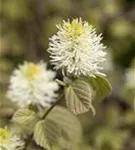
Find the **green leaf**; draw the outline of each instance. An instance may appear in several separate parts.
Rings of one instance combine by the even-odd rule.
[[[34,138],[37,144],[41,146],[42,147],[47,148],[45,149],[50,150],[52,149],[52,145],[57,141],[61,134],[61,130],[60,127],[52,120],[47,119],[40,121],[36,124],[34,134]]]
[[[91,109],[94,115],[95,113],[95,112],[94,108],[92,104],[93,94],[93,90],[89,84],[84,80],[80,79],[78,79],[76,80],[71,82],[71,84],[70,84],[66,87],[65,88],[65,94],[66,104],[67,106],[70,110],[72,112],[75,114],[81,114],[86,112],[90,110]]]
[[[96,78],[92,77],[84,77],[85,81],[87,81],[93,89],[94,90],[96,94],[95,99],[97,101],[99,101],[103,99],[110,93],[111,93],[112,89],[110,82],[104,77],[98,76],[94,77]]]
[[[62,107],[58,106],[56,107],[55,107],[47,117],[47,118],[52,120],[58,125],[62,128],[62,129],[67,135],[68,139],[72,141],[73,142],[79,142],[81,140],[82,136],[82,130],[81,125],[77,117],[70,112],[66,109]]]
[[[12,119],[14,122],[18,123],[27,128],[29,128],[33,129],[33,128],[39,119],[35,112],[31,110],[24,108],[17,110],[14,115]]]
[[[53,145],[57,143],[56,142],[60,144],[60,139],[63,138],[72,143],[77,143],[81,141],[82,137],[82,129],[80,123],[76,117],[66,109],[58,106],[56,106],[48,115],[44,120],[38,122],[35,127],[34,134],[34,138],[37,144],[49,150],[51,150]]]

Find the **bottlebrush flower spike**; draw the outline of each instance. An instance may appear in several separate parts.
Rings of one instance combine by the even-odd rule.
[[[17,136],[6,129],[4,128],[0,128],[0,150],[23,150],[24,148],[24,144],[25,146],[24,142],[25,141],[23,141]]]
[[[102,67],[101,63],[106,59],[105,57],[106,53],[105,51],[106,47],[101,43],[102,38],[101,35],[97,35],[95,29],[85,21],[84,20],[83,22],[81,18],[77,19],[73,19],[72,21],[68,20],[67,22],[65,21],[64,20],[62,25],[56,25],[59,30],[57,33],[50,38],[50,41],[48,51],[50,54],[51,62],[55,67],[56,71],[57,70],[61,68],[64,73],[70,74],[74,76],[86,75],[95,77],[95,75],[106,75],[102,73],[101,74]]]
[[[50,105],[56,100],[57,94],[54,92],[57,91],[59,87],[57,83],[53,80],[56,74],[53,71],[49,70],[46,69],[46,64],[42,62],[37,64],[26,62],[24,64],[19,66],[19,69],[15,69],[12,76],[11,76],[9,88],[7,95],[10,99],[18,104],[18,105],[23,107],[31,104],[34,105],[39,105],[45,107],[50,107]]]

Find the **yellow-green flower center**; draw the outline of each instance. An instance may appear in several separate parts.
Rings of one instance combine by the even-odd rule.
[[[37,64],[31,63],[27,63],[29,64],[26,64],[24,71],[24,73],[25,77],[29,80],[31,80],[35,78],[37,74],[41,72],[41,66]]]
[[[0,144],[2,144],[8,140],[11,134],[10,135],[10,131],[9,133],[6,129],[0,128]]]
[[[63,28],[67,33],[68,34],[70,39],[74,42],[76,42],[74,43],[78,42],[78,38],[84,31],[84,26],[82,21],[77,19],[74,19],[71,23],[69,22],[64,22],[63,27]]]

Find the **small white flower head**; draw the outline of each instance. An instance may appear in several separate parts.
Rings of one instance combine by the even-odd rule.
[[[135,90],[135,63],[131,68],[127,70],[126,75],[126,84],[128,88]]]
[[[52,71],[51,70],[47,70],[46,65],[46,64],[42,62],[35,64],[36,63],[26,62],[24,64],[19,66],[19,69],[15,69],[12,76],[11,77],[10,81],[9,90],[7,94],[8,98],[15,102],[20,106],[24,107],[32,104],[33,105],[39,105],[43,107],[50,107],[53,102],[55,101],[57,96],[56,91],[57,91],[59,87],[57,83],[53,80],[56,74]]]
[[[50,54],[51,61],[53,65],[54,65],[56,70],[61,69],[68,74],[72,74],[74,76],[87,75],[92,76],[99,75],[103,75],[105,74],[101,73],[102,68],[101,64],[105,59],[106,52],[104,51],[106,47],[101,43],[102,38],[101,35],[97,35],[94,28],[85,21],[82,21],[80,17],[79,19],[73,19],[72,21],[68,20],[67,22],[65,21],[64,20],[62,25],[56,25],[59,30],[57,33],[50,38],[50,41],[48,51]]]
[[[6,129],[4,128],[0,128],[0,150],[23,150],[25,145],[24,141],[20,139],[21,138],[16,135],[12,133]]]

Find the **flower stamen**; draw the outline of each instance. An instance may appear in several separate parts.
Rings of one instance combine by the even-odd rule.
[[[77,43],[78,42],[78,38],[81,34],[82,36],[82,34],[84,31],[83,21],[82,23],[81,19],[79,20],[80,19],[75,19],[70,22],[72,23],[68,22],[64,22],[63,27],[63,28],[67,33],[68,34],[70,39],[74,42]]]
[[[24,76],[29,80],[31,80],[35,78],[37,74],[39,74],[41,71],[41,67],[40,66],[33,63],[28,63],[30,64],[27,64],[24,70]]]

